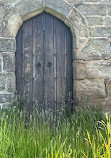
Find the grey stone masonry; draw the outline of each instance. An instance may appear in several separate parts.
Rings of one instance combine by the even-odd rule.
[[[0,38],[0,53],[1,51],[5,52],[9,51],[10,52],[15,52],[16,48],[16,44],[14,43],[16,43],[15,39],[4,38]]]
[[[70,29],[72,34],[73,46],[72,55],[73,53],[73,76],[74,82],[73,86],[75,98],[80,101],[84,96],[88,98],[92,104],[104,106],[104,110],[107,112],[111,112],[111,0],[31,0],[0,0],[0,105],[2,108],[5,107],[14,101],[14,94],[16,89],[15,82],[16,78],[15,73],[15,63],[16,41],[16,36],[19,29],[23,22],[45,11],[55,16],[64,22]]]
[[[107,14],[107,7],[103,4],[97,4],[93,3],[95,4],[81,4],[77,6],[78,10],[79,10],[84,14],[82,15],[89,16],[93,15],[102,16],[106,16]]]

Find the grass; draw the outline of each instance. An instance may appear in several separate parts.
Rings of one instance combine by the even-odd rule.
[[[67,117],[66,114],[62,114],[60,118],[56,118],[53,113],[49,112],[44,113],[44,112],[39,113],[34,111],[30,117],[30,122],[28,122],[26,117],[27,113],[25,109],[20,110],[19,108],[15,107],[1,111],[0,118],[0,158],[110,158],[110,117],[103,115],[102,110],[93,108],[89,106],[82,106],[84,107],[79,107],[74,115],[70,115],[70,117]]]

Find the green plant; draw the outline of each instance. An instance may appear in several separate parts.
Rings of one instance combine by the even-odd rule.
[[[103,115],[102,110],[87,106],[88,105],[83,105],[77,109],[75,114],[71,115],[70,114],[70,118],[65,116],[65,112],[57,118],[56,117],[51,110],[39,113],[37,109],[34,109],[30,116],[30,121],[26,121],[27,110],[24,108],[19,109],[18,106],[15,106],[5,110],[1,111],[0,116],[0,158],[86,158],[84,157],[93,158],[97,158],[101,157],[110,158],[110,117]]]

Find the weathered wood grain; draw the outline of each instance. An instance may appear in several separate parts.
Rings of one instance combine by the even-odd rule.
[[[67,101],[69,92],[72,93],[73,87],[73,79],[72,56],[72,42],[71,33],[69,29],[65,24],[55,17],[45,12],[23,23],[23,25],[20,29],[18,33],[17,38],[16,63],[16,84],[18,95],[19,93],[21,97],[25,98],[29,107],[36,104],[39,106],[39,109],[47,109],[51,108],[53,110],[57,108],[60,109],[63,101]]]

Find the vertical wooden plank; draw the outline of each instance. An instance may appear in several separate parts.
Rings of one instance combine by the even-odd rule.
[[[45,77],[46,83],[45,87],[46,85],[45,89],[46,87],[46,97],[47,109],[49,108],[54,109],[54,29],[53,31],[54,26],[53,25],[54,17],[46,13],[45,14],[45,38],[46,38],[45,42],[46,40],[45,45],[45,72],[46,76]]]
[[[37,16],[31,19],[26,22],[24,22],[23,26],[19,31],[17,36],[17,40],[16,63],[16,81],[17,91],[23,98],[27,100],[28,105],[30,105],[38,103],[40,109],[43,109],[43,103],[45,103],[47,108],[53,108],[54,104],[58,104],[58,108],[59,110],[63,99],[68,99],[69,92],[73,92],[73,78],[72,55],[72,42],[71,33],[68,27],[62,22],[58,19],[46,13]]]
[[[54,110],[56,113],[57,109],[57,58],[56,45],[56,31],[55,20],[55,16],[53,19],[53,24],[54,28],[53,33],[54,38],[53,36],[54,44]]]
[[[22,73],[22,80],[21,91],[22,89],[24,99],[26,99],[27,106],[29,107],[29,111],[32,104],[32,100],[33,96],[32,89],[32,84],[33,68],[33,47],[32,43],[33,39],[32,32],[32,19],[31,19],[26,22],[24,22],[24,24],[22,28],[22,71],[21,69]]]
[[[22,53],[22,41],[21,43],[22,39],[22,26],[18,32],[16,39],[16,51],[15,58],[16,62],[15,60],[16,65],[15,63],[15,68],[16,82],[16,86],[17,94],[20,98],[21,94],[21,75],[22,75],[21,71],[22,67],[21,69],[22,61],[21,62]]]
[[[45,111],[47,98],[46,93],[46,78],[45,65],[45,59],[46,61],[45,54],[45,45],[46,41],[45,36],[45,13],[43,13],[43,25],[44,23],[43,28],[43,96],[44,106],[43,107]]]
[[[67,48],[66,44],[67,46],[66,41],[66,37],[67,39],[66,34],[67,27],[64,25],[65,35],[64,39],[65,45],[65,101],[66,103],[67,95],[66,89],[67,85],[66,86],[67,82],[66,79],[67,81],[67,53],[66,46]]]
[[[34,84],[33,86],[34,104],[37,104],[39,106],[39,110],[43,108],[44,97],[43,90],[44,86],[43,88],[44,79],[43,72],[44,62],[43,57],[44,59],[43,54],[43,37],[44,39],[43,35],[44,21],[44,14],[40,14],[42,15],[38,15],[38,16],[33,18],[33,48],[34,60],[33,60],[35,64],[35,66],[33,76],[34,80],[33,84]]]
[[[56,31],[55,35],[56,37],[55,36],[56,41],[56,45],[57,61],[57,69],[56,67],[57,71],[57,105],[59,109],[61,105],[65,98],[64,99],[65,95],[65,44],[64,37],[65,39],[64,25],[61,21],[55,18],[55,23]]]
[[[66,66],[67,64],[66,68],[67,66],[66,74],[67,78],[66,79],[66,96],[67,94],[66,99],[69,99],[67,98],[72,99],[73,97],[73,72],[72,57],[72,37],[70,29],[67,27],[66,30],[66,49],[67,61]]]

